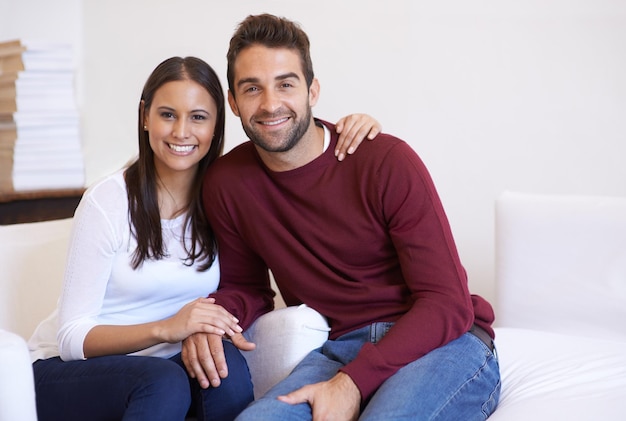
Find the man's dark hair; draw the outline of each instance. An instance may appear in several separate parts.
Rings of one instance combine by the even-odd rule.
[[[227,79],[230,91],[234,94],[234,63],[240,52],[253,45],[260,45],[270,48],[285,48],[297,51],[301,59],[303,73],[308,87],[310,87],[314,77],[313,67],[310,52],[310,45],[308,37],[298,24],[287,19],[269,14],[262,14],[258,15],[250,15],[238,25],[237,29],[231,39],[227,56]]]

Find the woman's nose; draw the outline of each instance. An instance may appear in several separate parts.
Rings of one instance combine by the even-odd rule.
[[[185,139],[189,137],[189,125],[184,119],[180,119],[174,124],[173,131],[173,137],[181,139]]]

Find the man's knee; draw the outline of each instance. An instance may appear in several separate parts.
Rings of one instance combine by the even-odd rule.
[[[307,403],[292,405],[282,402],[274,398],[269,398],[265,397],[255,401],[250,405],[237,417],[237,421],[255,421],[278,420],[312,420],[311,406]]]

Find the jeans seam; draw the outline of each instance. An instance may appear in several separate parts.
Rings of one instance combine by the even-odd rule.
[[[461,384],[454,393],[450,395],[449,399],[441,406],[437,412],[433,417],[432,420],[436,420],[442,412],[466,386],[475,380],[485,369],[488,366],[489,360],[493,358],[495,361],[495,357],[488,348],[479,338],[474,338],[480,342],[487,352],[484,359],[483,363],[472,375],[468,377],[466,381]],[[485,404],[493,399],[494,395],[498,389],[501,382],[499,379],[491,393],[490,391],[489,397],[486,401],[481,404],[481,414],[485,415],[485,419],[489,416],[485,414]]]
[[[498,380],[498,381],[495,387],[490,394],[488,400],[484,402],[482,406],[481,405],[481,410],[486,419],[494,412],[497,407],[497,400],[495,396],[497,392],[501,387],[501,380]],[[490,413],[487,408],[488,403],[490,407],[492,402],[493,402],[493,408]]]

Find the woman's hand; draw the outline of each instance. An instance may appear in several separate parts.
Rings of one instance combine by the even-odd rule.
[[[221,306],[214,304],[215,300],[212,298],[199,298],[182,307],[176,314],[169,318],[161,321],[157,335],[163,342],[174,343],[180,342],[192,334],[200,332],[231,336],[242,332],[242,328],[238,324],[238,319],[233,316]]]
[[[160,343],[177,343],[196,333],[208,333],[223,336],[232,336],[242,332],[242,328],[238,325],[238,320],[221,306],[214,304],[215,300],[211,298],[199,298],[182,307],[176,314],[164,320],[132,325],[98,325],[91,329],[85,337],[83,348],[85,358],[105,355],[126,354],[138,351]]]
[[[337,146],[335,150],[335,154],[340,162],[345,158],[347,154],[352,154],[359,146],[363,139],[373,140],[382,131],[382,127],[379,122],[372,117],[366,114],[352,114],[340,119],[336,124],[336,130],[339,135]]]

